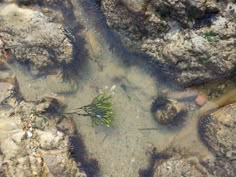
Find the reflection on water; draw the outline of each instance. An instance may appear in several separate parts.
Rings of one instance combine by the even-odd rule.
[[[75,9],[79,9],[75,17],[83,21],[84,28],[83,35],[89,55],[86,59],[87,63],[78,68],[79,72],[74,75],[73,79],[65,80],[60,72],[50,74],[44,77],[33,77],[29,71],[16,63],[10,64],[11,69],[17,76],[21,91],[24,97],[28,100],[35,100],[47,95],[58,97],[68,104],[68,107],[72,109],[80,106],[89,104],[99,91],[111,87],[115,88],[113,99],[115,118],[111,128],[103,127],[104,126],[91,127],[91,119],[78,116],[74,117],[76,123],[79,131],[84,139],[86,145],[90,156],[95,158],[99,161],[101,169],[100,176],[107,177],[137,177],[139,168],[147,166],[147,157],[145,153],[145,149],[149,144],[153,144],[160,151],[168,147],[178,133],[180,128],[176,127],[166,127],[159,125],[153,118],[150,111],[151,105],[155,97],[164,90],[173,90],[174,88],[170,88],[167,84],[153,76],[153,72],[152,67],[149,67],[149,63],[145,62],[141,56],[131,55],[127,55],[125,51],[122,51],[120,46],[114,47],[114,43],[106,28],[105,24],[102,20],[98,21],[93,17],[89,18],[88,13],[94,12],[96,16],[96,8],[86,12],[81,9],[84,6],[78,1],[72,1]],[[177,145],[181,143],[188,143],[196,140],[197,135],[193,134],[194,137],[188,136],[191,131],[193,126],[196,126],[197,118],[191,116],[193,110],[189,110],[189,122],[187,121],[185,126],[189,128],[176,139]],[[205,151],[204,147],[201,147],[200,150]],[[185,141],[186,137],[190,140],[192,141]],[[146,128],[148,130],[141,130]]]

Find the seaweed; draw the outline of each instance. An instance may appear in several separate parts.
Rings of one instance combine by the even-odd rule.
[[[100,124],[105,125],[108,127],[110,127],[112,119],[114,118],[113,110],[112,105],[112,95],[111,95],[107,93],[100,93],[100,94],[96,96],[90,104],[74,109],[72,112],[66,112],[63,114],[74,114],[82,116],[88,116],[90,117],[92,121],[92,125],[98,125]],[[81,113],[81,111],[85,112],[86,113]]]

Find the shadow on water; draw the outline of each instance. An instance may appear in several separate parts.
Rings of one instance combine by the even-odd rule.
[[[83,9],[92,25],[96,28],[96,32],[99,32],[102,37],[104,42],[109,46],[109,50],[115,55],[119,58],[122,66],[127,68],[131,66],[137,66],[143,69],[147,73],[149,74],[155,79],[169,87],[179,90],[183,89],[175,83],[177,82],[170,78],[174,78],[172,73],[177,73],[171,71],[177,70],[174,67],[166,64],[164,65],[155,60],[155,59],[140,52],[135,51],[135,52],[125,48],[121,41],[120,36],[109,28],[106,22],[106,18],[100,8],[101,4],[101,0],[80,0]]]
[[[75,160],[77,163],[81,163],[80,168],[86,173],[88,177],[95,177],[99,170],[99,165],[97,160],[95,159],[89,159],[87,155],[87,152],[86,147],[84,143],[83,139],[80,134],[76,131],[74,135],[75,136],[70,136],[69,141],[72,147],[71,148],[71,155]]]

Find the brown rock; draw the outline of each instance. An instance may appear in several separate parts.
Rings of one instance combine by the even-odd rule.
[[[199,124],[199,131],[202,139],[212,152],[213,152],[217,155],[223,157],[227,157],[232,159],[236,158],[235,154],[236,148],[235,144],[236,140],[236,104],[232,104],[227,106],[226,106],[217,110],[209,115],[204,116],[201,120]]]
[[[184,105],[184,104],[178,102],[178,101],[159,96],[159,98],[158,96],[154,102],[153,102],[151,111],[152,111],[153,114],[155,119],[161,124],[175,124],[182,120],[184,116],[186,113],[186,109]]]

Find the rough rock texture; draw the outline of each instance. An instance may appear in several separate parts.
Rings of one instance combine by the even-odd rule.
[[[211,162],[204,162],[203,165],[208,169],[209,173],[213,175],[215,177],[235,177],[236,175],[236,161],[234,160],[232,161],[228,159],[218,159],[218,160]]]
[[[0,147],[1,151],[0,158],[0,173],[4,174],[7,177],[31,177],[35,176],[52,177],[63,177],[67,176],[74,177],[86,177],[85,173],[79,169],[79,165],[70,157],[71,146],[69,142],[69,136],[56,128],[58,120],[61,118],[59,113],[61,104],[54,98],[44,98],[40,101],[34,103],[32,102],[27,102],[21,99],[16,99],[13,93],[9,95],[1,93],[1,99],[3,96],[4,104],[1,101],[0,108]],[[12,90],[19,94],[19,92],[14,85],[10,83]],[[15,100],[14,104],[8,101],[13,99]],[[0,81],[0,84],[4,83],[8,83],[6,79],[4,82]],[[4,93],[8,93],[7,89]],[[3,87],[4,92],[5,87]]]
[[[178,177],[182,176],[191,177],[207,177],[209,176],[206,170],[203,166],[201,166],[197,159],[193,157],[194,158],[185,158],[187,159],[176,157],[169,158],[171,159],[157,161],[155,165],[154,166],[154,173],[153,177]]]
[[[201,136],[201,137],[206,144],[215,154],[219,156],[224,157],[231,159],[235,159],[236,157],[236,143],[235,145],[236,139],[236,104],[232,104],[219,109],[211,114],[204,117],[201,121],[199,125],[199,129]]]
[[[184,86],[209,80],[216,79],[231,75],[235,72],[236,64],[236,51],[235,47],[236,31],[236,6],[235,1],[231,1],[199,0],[153,0],[149,1],[141,0],[137,1],[133,0],[126,1],[116,0],[102,0],[101,7],[106,17],[108,25],[119,34],[122,42],[125,46],[136,52],[144,53],[153,58],[156,63],[160,65],[162,70],[172,78],[176,80],[179,84]]]
[[[158,123],[163,124],[170,124],[175,125],[181,121],[182,121],[184,116],[186,115],[187,111],[184,104],[179,102],[176,100],[175,100],[160,96],[158,96],[152,105],[152,110],[151,110],[155,119],[156,119]]]
[[[3,43],[0,50],[4,50],[8,56],[13,54],[15,58],[21,62],[29,62],[33,64],[36,68],[42,68],[52,66],[59,64],[67,64],[71,62],[73,57],[73,46],[67,34],[69,34],[64,28],[62,24],[53,22],[51,21],[50,17],[45,16],[42,12],[35,10],[28,9],[25,7],[19,7],[14,4],[0,4],[1,11],[0,12],[0,40]]]

